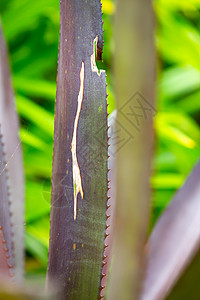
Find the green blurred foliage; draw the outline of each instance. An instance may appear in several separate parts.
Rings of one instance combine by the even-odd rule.
[[[22,139],[26,177],[26,247],[27,255],[26,263],[27,277],[34,273],[45,273],[47,261],[49,229],[50,195],[53,141],[54,106],[55,100],[59,29],[59,0],[0,0],[0,10],[5,36],[8,43],[13,80],[16,97],[16,103],[21,122],[20,134]],[[200,103],[199,99],[200,95],[200,0],[155,0],[154,4],[157,17],[156,44],[158,52],[157,111],[155,118],[156,142],[156,154],[154,160],[154,174],[151,182],[153,191],[152,208],[152,225],[169,201],[175,190],[179,188],[190,170],[200,155]],[[115,1],[103,0],[104,38],[105,43],[103,58],[104,62],[97,64],[107,72],[109,112],[115,108],[112,60],[114,51],[113,30],[113,20],[115,9]]]
[[[156,153],[154,161],[155,174],[152,179],[153,197],[153,202],[152,222],[154,223],[157,217],[166,206],[174,192],[182,185],[187,175],[200,156],[200,103],[199,99],[200,91],[200,36],[199,32],[200,26],[200,0],[156,0],[154,3],[157,19],[156,42],[158,53],[158,69],[157,92],[157,113],[155,118],[156,140]]]

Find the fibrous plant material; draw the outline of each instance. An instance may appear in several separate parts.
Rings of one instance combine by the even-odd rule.
[[[108,300],[126,300],[139,299],[139,294],[141,286],[142,272],[144,268],[142,255],[147,233],[148,225],[150,191],[149,182],[151,171],[151,161],[153,146],[153,116],[155,112],[154,105],[154,90],[156,73],[155,62],[155,55],[153,35],[154,24],[154,16],[151,1],[145,0],[140,1],[134,0],[128,0],[124,1],[117,1],[116,7],[115,46],[115,79],[116,95],[117,117],[116,117],[118,132],[117,136],[116,181],[116,204],[114,226],[113,261],[108,296]]]
[[[199,283],[200,269],[200,184],[199,180],[200,176],[200,164],[199,162],[187,179],[185,183],[175,195],[171,202],[159,219],[150,237],[146,247],[147,265],[147,272],[144,284],[144,290],[141,299],[146,300],[179,299],[183,300],[190,299],[199,299],[200,291]]]
[[[18,135],[18,131],[19,125],[14,103],[14,95],[11,83],[8,61],[7,51],[1,28],[1,22],[0,25],[0,122],[2,138],[4,146],[5,158],[4,156],[5,163],[4,168],[1,172],[6,173],[7,183],[9,187],[9,204],[10,215],[8,220],[12,225],[12,231],[13,235],[12,237],[13,259],[15,278],[17,280],[22,280],[24,263],[24,248],[23,244],[24,230],[24,176],[22,164],[22,156],[21,147]]]
[[[77,159],[77,152],[76,154],[77,148],[77,131],[78,123],[82,105],[84,88],[84,79],[85,75],[84,68],[84,62],[82,62],[82,64],[80,74],[80,88],[79,92],[78,97],[77,111],[74,123],[74,127],[72,141],[71,145],[72,159],[72,169],[73,177],[74,197],[74,220],[76,219],[77,215],[77,198],[79,191],[81,195],[82,200],[83,198],[83,193],[82,182],[80,172],[80,170]]]
[[[104,71],[99,72],[96,66],[95,57],[101,60],[103,45],[103,35],[101,5],[100,0],[88,1],[71,1],[65,0],[60,2],[60,35],[57,88],[55,115],[54,149],[53,160],[50,240],[47,276],[47,287],[50,287],[52,281],[57,282],[62,288],[61,299],[98,299],[102,289],[101,285],[103,258],[106,223],[107,189],[107,113],[106,90],[106,76]]]

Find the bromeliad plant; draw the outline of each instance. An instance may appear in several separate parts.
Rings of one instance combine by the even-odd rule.
[[[57,89],[55,112],[54,148],[53,159],[50,239],[46,289],[51,291],[52,285],[59,290],[52,298],[75,300],[95,299],[122,300],[136,299],[149,300],[172,299],[200,299],[200,289],[197,281],[199,277],[200,221],[200,188],[198,180],[200,175],[200,165],[197,165],[183,186],[174,198],[155,226],[146,244],[149,209],[149,182],[153,141],[152,114],[144,114],[154,107],[154,89],[155,59],[153,37],[153,14],[150,2],[146,0],[139,1],[135,0],[118,1],[116,16],[116,51],[115,62],[117,110],[107,119],[106,73],[97,69],[96,60],[102,60],[103,46],[103,32],[101,6],[100,0],[85,1],[81,0],[61,0],[60,5],[60,36]],[[1,276],[0,299],[39,299],[50,296],[37,295],[16,287],[11,281],[17,282],[19,287],[23,277],[23,195],[24,183],[21,150],[18,134],[18,120],[15,112],[5,44],[0,31],[0,223],[0,272]],[[144,117],[132,128],[133,114],[128,113],[132,119],[124,117],[123,109],[131,95],[136,95],[137,104],[144,105],[148,98],[148,109],[143,107]],[[118,141],[126,139],[127,132],[131,138],[121,150]],[[113,261],[110,273],[111,244]],[[117,131],[117,143],[113,137]],[[138,101],[137,95],[143,95]],[[128,108],[132,105],[129,101]]]

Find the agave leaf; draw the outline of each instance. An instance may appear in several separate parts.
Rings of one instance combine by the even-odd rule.
[[[60,2],[60,37],[57,91],[55,113],[54,150],[53,159],[51,214],[49,257],[47,276],[47,287],[51,286],[51,281],[58,281],[63,288],[63,294],[59,297],[70,300],[98,299],[100,292],[106,221],[107,181],[107,114],[106,91],[106,77],[105,72],[99,72],[95,64],[95,51],[97,59],[102,59],[103,37],[101,5],[99,0],[89,1],[78,0],[72,1],[65,0]]]
[[[14,254],[15,278],[20,280],[22,278],[23,270],[23,252],[24,220],[24,177],[22,163],[22,156],[20,142],[18,136],[18,120],[14,104],[14,96],[10,78],[10,73],[8,63],[7,51],[1,28],[1,22],[0,25],[0,120],[1,130],[3,137],[7,175],[9,180],[10,196],[10,201],[11,203],[10,208],[12,215],[12,223]]]
[[[141,298],[143,300],[179,299],[183,300],[190,299],[199,299],[200,292],[200,288],[198,283],[200,274],[200,184],[199,180],[200,176],[200,163],[198,163],[189,176],[184,184],[175,195],[169,205],[156,224],[150,237],[146,247],[147,268],[147,272],[144,284],[144,289]]]

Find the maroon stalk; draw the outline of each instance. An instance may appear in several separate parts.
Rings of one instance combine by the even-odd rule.
[[[53,280],[62,286],[61,298],[66,299],[98,299],[100,294],[102,266],[106,221],[107,183],[107,113],[106,90],[106,77],[105,72],[99,72],[95,63],[95,56],[101,60],[103,45],[103,35],[101,5],[99,0],[89,1],[76,0],[72,1],[66,0],[60,2],[60,35],[57,88],[55,115],[54,149],[53,160],[52,187],[50,240],[47,276],[47,288]]]

